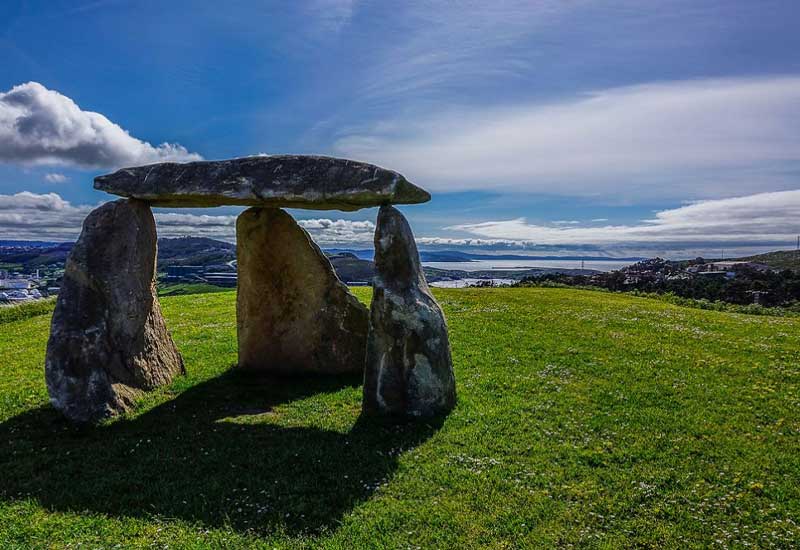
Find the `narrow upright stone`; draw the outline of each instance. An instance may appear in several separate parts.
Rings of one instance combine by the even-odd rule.
[[[453,408],[456,398],[455,385],[447,327],[442,311],[430,292],[421,267],[418,253],[412,232],[406,220],[398,210],[390,206],[382,206],[379,212],[374,242],[376,275],[374,279],[366,360],[363,405],[364,413],[398,416],[423,417],[439,415]]]
[[[271,208],[250,208],[241,214],[237,221],[237,252],[238,272],[237,315],[239,354],[239,368],[287,374],[316,373],[359,373],[363,371],[368,325],[368,311],[338,278],[330,262],[304,229],[284,210]]]
[[[94,422],[130,409],[136,397],[142,392],[170,382],[174,375],[183,372],[183,361],[166,327],[155,292],[156,252],[156,226],[150,207],[145,203],[133,200],[118,200],[103,205],[91,212],[84,222],[81,234],[66,262],[65,272],[52,319],[45,364],[46,382],[52,405],[75,422]]]

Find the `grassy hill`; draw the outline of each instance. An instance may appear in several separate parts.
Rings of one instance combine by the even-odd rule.
[[[0,321],[0,548],[131,547],[216,548],[619,548],[798,547],[800,536],[800,319],[741,315],[682,308],[643,298],[566,289],[437,290],[449,321],[459,394],[458,407],[440,424],[389,426],[359,420],[360,390],[358,379],[253,379],[229,371],[236,360],[234,292],[162,298],[163,309],[186,362],[189,375],[143,399],[135,413],[95,429],[77,430],[64,423],[47,403],[42,368],[50,316],[33,311],[29,319]],[[370,289],[355,289],[366,301]]]
[[[235,259],[236,244],[225,242],[203,237],[181,237],[179,238],[158,238],[158,264],[160,271],[172,265],[201,265],[224,264]]]
[[[741,260],[752,261],[765,264],[775,269],[782,270],[786,269],[795,270],[800,270],[800,252],[793,250],[787,251],[777,251],[741,258]]]

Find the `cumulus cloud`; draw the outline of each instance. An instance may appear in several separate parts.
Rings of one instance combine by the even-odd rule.
[[[232,242],[235,241],[235,233],[236,215],[201,215],[189,213],[161,212],[156,212],[154,216],[156,220],[159,237],[170,237],[193,236],[214,238]]]
[[[166,143],[156,146],[136,138],[101,114],[83,110],[69,98],[36,82],[29,82],[14,87],[6,93],[0,93],[0,162],[34,165],[46,165],[63,164],[91,168],[111,168],[167,161],[185,161],[200,160],[202,156],[190,152],[182,145]]]
[[[657,212],[654,218],[645,220],[633,225],[609,225],[598,227],[551,226],[530,224],[523,218],[451,226],[446,229],[463,231],[482,238],[537,245],[572,245],[579,244],[602,245],[615,245],[637,243],[668,243],[672,245],[703,243],[792,243],[800,231],[800,190],[765,193],[727,199],[700,201],[678,208]]]
[[[45,211],[47,212],[69,210],[70,204],[55,193],[39,194],[24,191],[13,195],[0,195],[0,211]]]
[[[368,221],[363,221],[320,219],[310,219],[308,220],[298,220],[299,225],[308,231],[317,243],[321,245],[356,244],[372,244],[375,228],[374,222]]]
[[[37,194],[25,191],[12,195],[0,195],[0,234],[6,239],[53,240],[59,241],[77,238],[83,220],[92,207],[87,206],[74,206],[55,193]]]
[[[599,91],[568,101],[546,104],[535,103],[495,109],[465,108],[442,114],[427,114],[416,119],[386,120],[359,131],[352,131],[337,141],[334,149],[341,155],[366,159],[400,170],[412,179],[436,191],[475,190],[499,190],[582,196],[698,198],[708,198],[793,188],[797,181],[786,175],[800,166],[800,76],[712,79],[647,84]]]
[[[189,235],[210,237],[230,241],[235,241],[236,215],[201,215],[188,213],[158,212],[155,215],[160,236],[173,237]],[[319,219],[297,220],[299,225],[305,229],[320,246],[333,246],[371,243],[375,227],[373,223],[369,221],[334,220],[325,218]]]
[[[44,175],[45,182],[54,183],[62,183],[67,182],[69,178],[63,174],[59,173],[48,173]]]

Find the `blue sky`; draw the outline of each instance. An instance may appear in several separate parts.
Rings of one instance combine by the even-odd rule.
[[[315,153],[357,158],[395,169],[434,194],[430,204],[403,208],[422,246],[558,253],[657,254],[680,257],[726,249],[744,252],[791,247],[800,228],[800,4],[792,1],[639,1],[401,2],[318,0],[303,2],[247,2],[19,1],[0,4],[0,238],[74,239],[87,210],[110,197],[92,189],[91,178],[124,165],[168,159],[221,158],[263,153]],[[294,211],[323,246],[369,246],[374,209],[351,213]],[[157,216],[162,235],[199,234],[232,239],[236,209],[160,211]]]

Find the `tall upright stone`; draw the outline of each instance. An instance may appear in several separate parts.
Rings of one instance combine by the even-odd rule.
[[[104,204],[90,213],[84,222],[80,237],[69,255],[51,324],[51,332],[47,347],[45,371],[47,387],[52,405],[75,422],[94,422],[130,409],[136,397],[143,392],[170,382],[174,376],[184,371],[182,359],[168,331],[156,296],[155,283],[157,238],[155,223],[150,207],[144,202],[123,199]]]
[[[413,417],[427,417],[442,414],[453,408],[456,399],[455,384],[447,327],[442,311],[430,292],[422,270],[413,234],[406,220],[398,210],[387,205],[380,208],[374,240],[376,276],[374,276],[364,384],[363,409],[366,414]]]
[[[330,262],[304,229],[284,210],[272,208],[250,208],[241,214],[237,221],[237,252],[238,272],[237,317],[240,369],[287,374],[314,373],[359,373],[363,371],[368,325],[368,311],[338,278]]]

